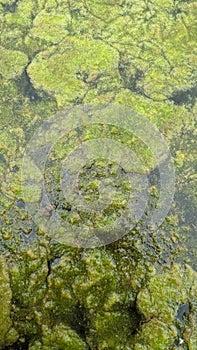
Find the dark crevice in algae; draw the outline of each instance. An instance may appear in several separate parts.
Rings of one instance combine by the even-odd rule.
[[[27,338],[24,342],[18,341],[15,343],[13,345],[4,347],[3,350],[28,350],[29,348],[29,341]]]
[[[83,339],[87,346],[86,340],[88,327],[88,321],[86,318],[86,311],[84,307],[79,303],[78,304],[76,308],[76,320],[75,324],[72,325],[73,328],[79,336]],[[89,346],[88,349],[90,349]]]
[[[134,73],[132,74],[129,72],[130,64],[126,64],[121,60],[118,67],[119,73],[123,81],[124,87],[130,90],[139,94],[143,94],[144,92],[142,88],[138,86],[138,84],[144,77],[144,72],[136,67]]]
[[[26,68],[20,78],[17,79],[16,84],[18,88],[20,93],[25,97],[28,97],[32,103],[40,102],[40,101],[52,99],[47,93],[42,90],[38,90],[34,88],[27,73]]]
[[[136,304],[136,300],[134,305],[135,306],[133,306],[129,308],[129,312],[131,316],[132,324],[132,329],[130,329],[131,334],[132,336],[137,333],[142,321],[142,317],[140,313],[138,312]]]

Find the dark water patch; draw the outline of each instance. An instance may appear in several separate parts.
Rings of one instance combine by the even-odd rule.
[[[2,163],[6,165],[7,163],[5,158],[3,154],[1,152],[0,154],[0,163]]]
[[[14,165],[11,169],[10,171],[14,173],[18,172],[20,168],[19,167],[18,165]]]
[[[190,309],[190,305],[188,301],[185,303],[180,304],[178,309],[176,317],[177,323],[178,338],[176,343],[177,347],[181,345],[181,349],[186,350],[188,350],[189,349],[187,344],[185,342],[184,337],[184,333],[187,326],[188,328],[189,323]]]
[[[13,345],[4,347],[3,350],[28,350],[29,348],[29,340],[26,341],[26,339],[24,342],[18,341],[15,343]]]
[[[23,201],[19,200],[17,200],[16,203],[17,207],[20,208],[24,208],[25,207],[25,203]]]
[[[158,165],[156,168],[152,169],[148,175],[147,174],[149,183],[151,186],[159,186],[160,184],[160,173]]]
[[[197,85],[195,85],[195,86],[188,89],[184,89],[176,90],[168,97],[168,100],[172,101],[174,104],[179,106],[181,105],[185,105],[192,108],[194,106],[197,96]]]
[[[19,93],[23,95],[24,97],[28,97],[31,102],[34,103],[42,101],[50,98],[49,95],[44,92],[45,91],[35,89],[32,84],[30,79],[25,69],[24,71],[20,78],[17,79],[16,84],[19,90]]]
[[[177,317],[177,320],[181,322],[182,323],[183,323],[185,318],[188,318],[190,311],[190,307],[189,302],[188,302],[181,304],[178,309],[176,319]]]
[[[11,3],[2,4],[2,6],[5,12],[9,12],[12,13],[16,12],[16,11],[18,7],[18,2],[20,1],[16,0]]]

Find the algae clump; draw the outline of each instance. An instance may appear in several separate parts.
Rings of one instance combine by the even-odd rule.
[[[107,76],[107,81],[104,81],[106,88],[110,85],[114,78],[114,70],[116,70],[118,62],[118,56],[115,50],[105,43],[93,40],[90,38],[86,39],[84,38],[78,39],[74,37],[68,37],[66,40],[62,41],[60,46],[58,47],[51,46],[48,50],[42,52],[37,55],[29,66],[27,71],[33,84],[36,88],[42,89],[55,96],[59,107],[63,107],[75,101],[81,101],[93,84],[99,84],[100,80],[102,86],[102,77]]]
[[[55,44],[61,41],[66,36],[68,32],[67,30],[69,23],[70,19],[69,15],[59,14],[55,13],[50,13],[43,11],[41,11],[35,18],[33,23],[33,27],[30,32],[29,35],[31,38],[43,40],[44,42],[48,42],[52,44]]]
[[[5,259],[1,256],[0,257],[0,287],[1,285],[0,292],[0,346],[1,348],[6,345],[9,345],[9,342],[14,342],[17,338],[17,333],[11,329],[12,323],[12,321],[10,317],[11,315],[11,306],[12,292],[10,287],[10,283],[8,267],[7,267]]]
[[[140,328],[133,340],[134,344],[134,349],[140,349],[139,343],[141,344],[147,349],[159,349],[164,350],[170,348],[174,345],[182,344],[182,346],[188,346],[188,349],[195,350],[195,345],[194,340],[197,335],[197,331],[196,327],[197,321],[195,307],[197,291],[197,274],[188,266],[182,267],[179,265],[175,265],[168,271],[164,272],[160,275],[153,276],[147,284],[142,288],[137,297],[137,307],[144,319]]]
[[[66,350],[88,350],[88,348],[81,338],[72,330],[65,326],[61,324],[51,329],[45,326],[43,326],[43,332],[42,343],[39,342],[35,342],[31,347],[30,345],[29,350],[49,350],[52,348],[55,350],[65,349]]]
[[[9,79],[14,78],[20,75],[27,64],[28,60],[28,58],[23,52],[19,51],[11,50],[7,50],[6,48],[0,47],[0,73],[4,78]]]

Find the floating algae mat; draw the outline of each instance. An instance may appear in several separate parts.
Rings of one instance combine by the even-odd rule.
[[[15,350],[193,350],[197,350],[197,267],[196,206],[196,130],[197,94],[195,58],[197,34],[196,21],[197,10],[195,1],[132,1],[20,0],[1,0],[0,5],[1,31],[0,54],[0,174],[1,178],[0,217],[0,350]]]

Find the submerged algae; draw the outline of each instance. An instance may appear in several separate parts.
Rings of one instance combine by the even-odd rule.
[[[126,349],[130,350],[143,349],[169,349],[178,346],[181,338],[189,350],[195,350],[197,313],[196,302],[197,284],[196,273],[188,266],[174,264],[170,267],[161,268],[159,273],[144,260],[144,267],[141,272],[143,259],[139,260],[139,268],[136,264],[137,258],[132,252],[118,256],[118,249],[116,255],[109,250],[101,248],[91,249],[87,251],[65,248],[55,244],[51,250],[51,255],[45,254],[49,249],[44,241],[36,242],[35,239],[24,245],[20,252],[12,255],[12,259],[8,264],[10,272],[10,292],[12,289],[12,301],[7,301],[8,309],[12,305],[12,311],[14,315],[9,322],[12,322],[16,334],[15,339],[29,346],[28,349],[48,349],[51,345],[58,349],[87,349]],[[187,302],[189,306],[185,314],[180,310]],[[125,258],[128,257],[127,261],[121,263],[120,257]],[[138,283],[134,282],[138,278]]]
[[[176,344],[178,345],[182,338],[182,348],[188,347],[188,349],[195,349],[195,341],[197,333],[196,325],[197,321],[195,308],[197,288],[197,274],[188,266],[182,267],[179,265],[174,265],[169,271],[165,271],[159,276],[157,275],[152,277],[145,287],[142,288],[137,297],[137,308],[144,318],[141,328],[134,337],[134,344],[140,343],[146,345],[147,349],[169,349]],[[184,318],[180,320],[179,311],[181,306],[186,304],[188,302],[188,312],[185,313]],[[135,345],[133,349],[138,349],[137,345]]]
[[[37,341],[31,346],[30,345],[29,350],[51,350],[52,348],[55,350],[63,349],[68,350],[72,349],[73,350],[88,350],[87,346],[79,336],[72,330],[65,326],[61,324],[55,327],[51,329],[50,330],[47,326],[43,326],[43,330],[42,343]]]
[[[2,171],[1,221],[0,296],[0,348],[39,350],[55,349],[144,350],[182,349],[196,350],[197,328],[196,273],[189,268],[174,264],[176,236],[189,228],[190,222],[185,221],[181,228],[177,226],[178,216],[182,221],[189,209],[187,205],[176,211],[156,233],[145,226],[145,218],[121,240],[104,248],[86,250],[66,247],[37,229],[27,211],[26,205],[22,200],[20,177],[21,161],[25,146],[36,127],[62,107],[83,103],[108,103],[113,101],[132,107],[155,123],[167,138],[179,169],[178,182],[179,189],[184,191],[194,203],[194,179],[189,175],[194,167],[195,156],[186,145],[185,130],[194,129],[195,97],[180,104],[173,98],[179,90],[186,91],[195,85],[194,46],[196,33],[195,26],[195,2],[173,2],[167,0],[156,3],[120,1],[57,1],[8,1],[2,0],[0,8],[2,36],[1,41],[2,83],[1,87],[2,139],[0,164]],[[114,204],[117,212],[127,198],[128,183],[119,184],[116,174],[121,168],[97,161],[92,166],[92,174],[85,167],[80,179],[83,195],[90,200],[98,198],[98,174],[103,168],[105,177],[112,171],[120,191]],[[55,200],[58,190],[58,160],[66,156],[65,148],[72,149],[80,140],[77,132],[70,135],[71,140],[66,146],[62,139],[56,145],[46,168],[46,185],[52,198],[64,215],[66,210],[62,198],[57,204]],[[104,135],[113,137],[129,146],[133,146],[143,159],[147,172],[156,171],[148,150],[132,135],[112,127],[101,132],[102,124],[99,131],[94,125],[81,131],[85,140]],[[150,189],[152,196],[152,206],[158,189],[154,182]],[[81,223],[76,215],[71,218],[73,225]],[[181,153],[176,153],[180,138]],[[184,178],[191,184],[186,187]],[[180,313],[186,304],[186,312]],[[53,24],[52,33],[50,20]],[[89,219],[87,214],[83,219]]]
[[[11,301],[12,293],[10,288],[8,271],[7,268],[5,260],[1,257],[0,258],[0,286],[1,284],[0,293],[0,301],[1,299],[0,308],[0,346],[4,345],[5,343],[6,334],[7,334],[11,326],[10,311],[11,313]]]

